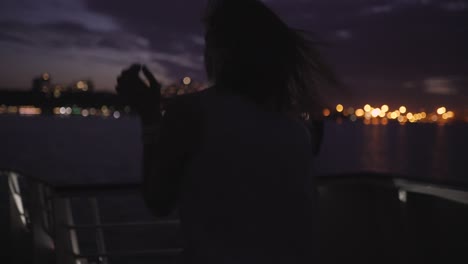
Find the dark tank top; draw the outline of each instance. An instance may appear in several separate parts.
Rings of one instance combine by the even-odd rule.
[[[236,95],[218,93],[214,88],[204,92],[179,98],[168,108],[165,122],[174,126],[167,128],[169,140],[176,142],[177,151],[184,153],[183,170],[178,201],[184,245],[183,263],[315,263],[316,235],[316,195],[314,177],[311,164],[315,150],[314,138],[301,122],[282,114],[263,110],[255,104]]]

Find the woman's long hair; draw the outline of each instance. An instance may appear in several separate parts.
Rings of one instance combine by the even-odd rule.
[[[282,112],[307,113],[317,112],[321,107],[321,102],[319,98],[317,88],[322,81],[335,81],[334,76],[332,72],[323,61],[314,43],[307,35],[300,31],[292,29],[287,25],[270,9],[264,4],[257,0],[209,0],[207,9],[204,19],[206,30],[206,40],[205,61],[208,77],[217,84],[217,89],[222,89],[239,94],[269,109]]]

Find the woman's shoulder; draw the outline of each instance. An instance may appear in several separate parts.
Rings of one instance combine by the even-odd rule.
[[[166,100],[166,110],[168,109],[173,110],[174,108],[181,109],[187,109],[194,106],[200,102],[202,100],[207,97],[212,95],[213,93],[210,89],[206,89],[204,90],[199,92],[187,94],[180,95],[170,98]]]
[[[180,95],[169,99],[165,102],[163,116],[164,123],[169,124],[179,124],[176,126],[194,126],[200,122],[203,115],[203,111],[202,107],[206,102],[208,97],[212,97],[212,91],[208,89],[196,93]]]

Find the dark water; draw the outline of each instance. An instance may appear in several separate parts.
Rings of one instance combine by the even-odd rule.
[[[368,126],[356,123],[346,123],[339,125],[330,122],[326,127],[326,135],[322,151],[316,163],[318,171],[327,174],[362,171],[367,171],[389,173],[407,177],[429,179],[437,182],[460,183],[466,184],[468,180],[468,124],[447,125],[443,126],[432,124],[411,124],[403,126],[396,124],[391,124],[387,126]]]
[[[27,174],[58,184],[104,183],[113,182],[131,182],[138,181],[141,169],[141,145],[139,123],[137,119],[126,117],[117,120],[113,119],[85,118],[30,117],[0,116],[0,168],[7,168],[19,170]],[[428,124],[415,124],[403,126],[392,124],[385,126],[368,126],[358,123],[346,123],[339,125],[331,122],[326,124],[325,138],[322,151],[316,162],[316,169],[321,174],[329,174],[367,171],[391,173],[404,176],[430,179],[435,181],[468,183],[468,124],[462,124],[442,126]]]

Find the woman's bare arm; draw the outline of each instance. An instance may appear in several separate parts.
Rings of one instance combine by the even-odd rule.
[[[180,124],[177,110],[169,110],[167,115],[163,118],[160,109],[160,84],[146,67],[139,65],[133,65],[128,69],[123,71],[118,80],[117,91],[137,112],[141,119],[143,142],[143,185],[142,183],[143,196],[147,204],[157,216],[163,216],[170,213],[176,201],[180,183],[181,171],[184,152],[184,146],[176,139]],[[149,85],[144,82],[139,76],[142,71],[148,81]]]
[[[194,144],[191,132],[194,120],[191,115],[186,103],[174,102],[166,109],[166,114],[162,119],[157,137],[153,139],[148,139],[145,135],[144,150],[144,168],[143,195],[147,204],[157,216],[166,216],[172,212],[178,200],[182,181],[186,166],[191,158]]]

